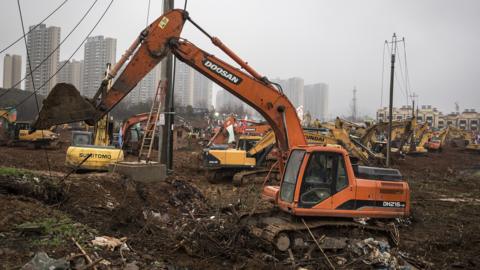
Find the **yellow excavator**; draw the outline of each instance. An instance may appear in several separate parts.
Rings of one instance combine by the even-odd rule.
[[[276,160],[276,155],[271,153],[274,148],[276,140],[273,130],[262,137],[256,136],[243,136],[239,139],[235,148],[230,148],[226,145],[215,146],[203,150],[203,167],[207,170],[208,178],[214,181],[223,178],[232,177],[233,185],[240,185],[245,182],[247,177],[264,174],[268,172],[268,160]],[[343,147],[350,153],[350,157],[354,159],[355,163],[360,162],[365,165],[380,164],[384,158],[382,154],[376,154],[351,137],[347,130],[343,129],[341,122],[337,120],[336,126],[331,126],[327,134],[322,133],[321,130],[313,128],[304,128],[305,139],[309,145],[318,145]]]
[[[414,130],[410,131],[408,130],[403,134],[407,136],[407,145],[403,145],[403,152],[409,155],[417,155],[426,154],[428,151],[425,145],[432,136],[431,130],[430,132],[428,122],[421,125],[417,125],[416,119],[412,120],[413,125],[410,127]]]
[[[54,128],[38,130],[31,132],[31,123],[26,121],[16,121],[16,110],[11,108],[7,108],[3,109],[0,109],[0,145],[15,146],[25,146],[36,149],[41,148],[59,148],[59,135],[53,131]]]
[[[94,123],[94,131],[72,131],[72,145],[67,150],[65,163],[67,167],[73,168],[77,170],[100,171],[107,171],[111,165],[124,160],[124,154],[123,150],[113,146],[113,123],[107,114],[106,114]],[[111,79],[105,79],[96,95],[102,95],[108,93],[111,86]],[[68,84],[57,84],[54,88],[68,89],[73,93],[75,90],[75,86]],[[61,96],[57,101],[54,98],[47,100],[51,102],[61,102]],[[53,92],[53,94],[57,93],[61,94],[61,92]],[[107,72],[108,74],[109,65],[107,66]],[[52,104],[47,105],[52,107]]]
[[[203,168],[207,171],[208,179],[215,183],[218,179],[231,178],[234,185],[240,185],[246,181],[247,177],[255,176],[259,176],[267,173],[272,161],[276,159],[276,155],[272,152],[275,146],[276,140],[274,132],[271,130],[262,137],[260,136],[243,135],[239,137],[235,148],[228,148],[228,145],[213,145],[209,148],[204,149],[202,154],[203,164]],[[322,134],[316,133],[312,130],[309,132],[305,132],[305,137],[308,143],[314,145],[336,144],[336,140],[329,138]]]
[[[472,136],[472,132],[464,130],[451,126],[449,126],[449,131],[448,138],[452,146],[457,147],[461,147],[465,149],[470,151],[479,152],[480,154],[480,143],[478,143],[476,139]]]

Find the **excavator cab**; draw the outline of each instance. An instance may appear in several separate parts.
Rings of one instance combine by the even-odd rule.
[[[352,166],[347,152],[344,148],[317,146],[306,146],[292,149],[285,168],[282,183],[278,186],[265,186],[263,196],[274,202],[283,210],[299,216],[329,216],[352,217],[368,217],[389,218],[409,216],[409,187],[398,170],[363,166]]]

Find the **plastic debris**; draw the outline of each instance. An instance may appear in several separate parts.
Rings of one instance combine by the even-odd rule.
[[[96,239],[92,240],[92,244],[95,246],[105,247],[110,250],[113,251],[115,248],[120,247],[126,242],[127,238],[128,237],[124,237],[119,239],[114,237],[106,236],[99,236],[101,237],[96,237],[94,238]]]
[[[390,245],[385,241],[379,240],[375,240],[372,238],[368,238],[363,240],[356,243],[355,246],[360,250],[356,253],[362,253],[362,255],[366,255],[362,261],[366,264],[371,265],[376,267],[380,267],[380,269],[398,269],[398,262],[395,256],[390,253]]]
[[[44,252],[39,252],[34,255],[31,261],[30,261],[21,268],[21,270],[66,270],[70,269],[70,266],[68,262],[64,259],[55,259],[51,258]]]

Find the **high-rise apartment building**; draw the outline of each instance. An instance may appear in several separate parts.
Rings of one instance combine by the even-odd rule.
[[[93,97],[97,91],[104,77],[107,63],[114,65],[116,61],[116,39],[102,36],[89,37],[85,43],[84,54],[83,76],[82,95],[89,97]]]
[[[59,67],[63,67],[59,72],[57,76],[57,82],[59,83],[63,82],[64,83],[68,83],[73,85],[79,90],[83,89],[82,88],[83,78],[83,66],[84,60],[78,61],[74,59],[71,61],[67,61],[67,60],[59,62]]]
[[[59,49],[55,50],[58,46],[60,42],[60,27],[51,26],[47,28],[45,24],[41,24],[37,26],[30,26],[30,31],[27,36],[27,47],[29,59],[27,58],[26,71],[27,77],[25,81],[25,90],[30,91],[37,90],[39,94],[46,96],[56,83],[56,78],[54,75],[58,68],[60,51]],[[33,73],[30,77],[30,63]]]
[[[299,106],[304,105],[304,80],[301,78],[295,77],[284,80],[282,79],[278,79],[272,80],[275,82],[281,85],[283,91],[292,103],[294,106],[298,108]]]
[[[159,69],[160,71],[160,65],[158,65],[148,73],[137,85],[128,95],[128,99],[130,104],[146,103],[154,98],[157,88],[160,76]]]
[[[21,80],[21,66],[22,62],[21,57],[20,55],[11,55],[7,54],[4,56],[3,77],[3,88],[11,88],[16,84],[15,88],[19,89],[21,88],[20,84],[16,85]]]
[[[193,101],[194,97],[194,70],[184,63],[180,61],[176,60],[175,79],[175,94],[174,92],[175,103],[181,106],[188,106],[188,105],[192,106],[194,105]]]
[[[210,108],[211,105],[212,107],[212,90],[213,84],[211,80],[206,77],[202,74],[196,71],[194,71],[194,80],[193,107],[200,108]]]
[[[233,110],[238,107],[244,107],[244,103],[238,98],[229,92],[223,89],[222,89],[217,92],[216,97],[216,110],[223,110],[227,109]]]
[[[328,85],[324,83],[315,83],[317,84],[305,85],[304,88],[304,112],[309,112],[313,120],[314,119],[318,119],[321,121],[326,121],[328,114]]]

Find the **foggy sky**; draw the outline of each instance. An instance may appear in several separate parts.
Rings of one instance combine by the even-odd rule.
[[[405,0],[401,1],[381,0],[360,1],[356,0],[325,1],[253,0],[189,0],[187,9],[193,19],[211,34],[218,37],[259,72],[271,78],[303,77],[306,84],[324,82],[330,85],[330,116],[349,115],[353,87],[357,87],[358,110],[360,115],[373,115],[381,103],[382,65],[384,41],[390,40],[393,33],[406,38],[407,57],[412,91],[418,93],[420,104],[429,104],[437,107],[445,113],[453,111],[455,101],[459,102],[461,109],[470,108],[480,109],[480,97],[478,93],[480,82],[479,54],[480,42],[480,0]],[[116,0],[94,34],[117,38],[117,59],[145,26],[148,0]],[[2,0],[0,12],[0,48],[2,49],[22,34],[16,0]],[[47,26],[53,25],[62,27],[62,39],[95,0],[70,0],[61,10],[46,22]],[[60,60],[66,60],[86,35],[110,0],[99,0],[94,10],[61,49]],[[21,0],[26,28],[37,23],[59,4],[62,0]],[[188,23],[182,35],[203,49],[225,59],[224,55],[210,43],[208,39]],[[407,103],[404,88],[395,84],[395,105],[400,106]],[[161,0],[152,0],[149,22],[161,15]],[[25,48],[22,40],[7,53],[21,54],[23,59],[22,73],[25,73]],[[386,54],[385,65],[385,81],[383,106],[387,104],[389,60]],[[83,60],[83,47],[74,58]],[[3,54],[1,54],[0,77],[3,76]],[[176,1],[176,6],[183,7],[184,1]],[[403,64],[403,49],[400,56]]]

